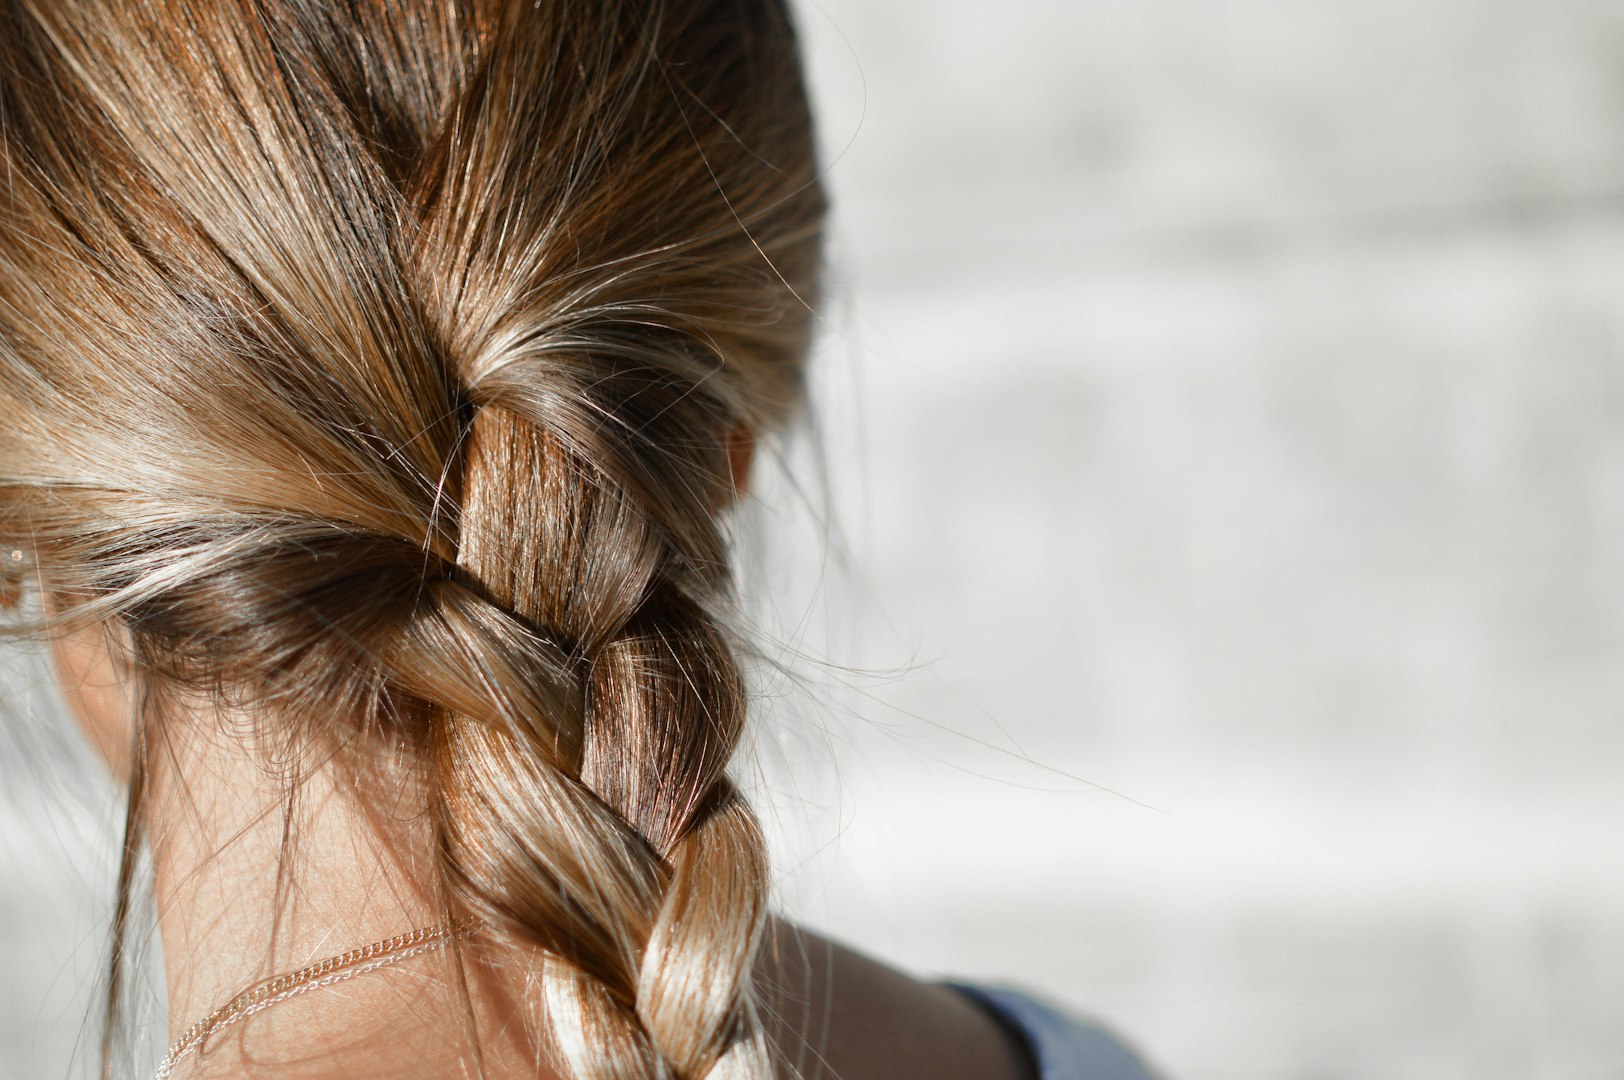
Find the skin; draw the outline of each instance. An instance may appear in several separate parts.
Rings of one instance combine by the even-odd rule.
[[[431,847],[405,763],[373,748],[363,771],[334,760],[307,764],[293,805],[243,717],[200,703],[168,718],[163,744],[152,752],[153,860],[172,1038],[248,985],[337,953],[437,921],[427,884]],[[758,969],[758,988],[786,1080],[871,1080],[930,1077],[940,1080],[1032,1080],[1025,1054],[988,1015],[955,992],[921,981],[787,922],[773,921]],[[465,1050],[467,1022],[443,952],[436,951],[280,1003],[223,1032],[177,1070],[176,1077],[432,1080],[475,1075]],[[486,1076],[553,1080],[546,1037],[522,1021],[527,983],[541,957],[490,956],[475,945],[465,951],[468,993]],[[114,775],[128,779],[133,685],[104,632],[85,630],[52,637],[56,671],[70,709]],[[730,441],[734,487],[742,488],[754,446],[746,432]],[[285,826],[291,819],[297,848],[284,851]]]

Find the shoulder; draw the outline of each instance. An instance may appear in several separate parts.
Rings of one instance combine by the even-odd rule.
[[[944,984],[976,1003],[1003,1023],[1028,1047],[1040,1080],[1160,1080],[1142,1058],[1114,1034],[1098,1024],[1070,1014],[1026,992],[1008,987],[953,982]]]
[[[760,999],[786,1075],[808,1080],[893,1080],[898,1077],[930,1077],[934,1080],[1033,1080],[1021,1043],[999,1019],[968,996],[942,984],[919,980],[862,954],[787,923],[774,922],[760,969]]]

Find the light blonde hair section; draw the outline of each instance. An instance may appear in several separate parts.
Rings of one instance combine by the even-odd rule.
[[[767,916],[765,847],[753,814],[726,774],[746,720],[746,694],[728,629],[729,557],[718,514],[729,498],[728,441],[785,424],[798,408],[825,213],[793,31],[776,0],[423,0],[0,0],[0,542],[34,552],[66,626],[114,625],[125,632],[146,693],[137,731],[116,936],[125,934],[134,861],[150,829],[145,783],[173,694],[202,695],[253,710],[277,745],[361,748],[387,740],[409,746],[423,778],[446,914],[472,921],[487,944],[545,951],[544,999],[566,1073],[584,1080],[768,1076],[772,1069],[749,978]]]

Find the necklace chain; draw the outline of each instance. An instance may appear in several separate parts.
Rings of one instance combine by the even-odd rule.
[[[170,1047],[154,1076],[154,1080],[167,1080],[178,1063],[217,1031],[291,997],[397,963],[437,948],[464,929],[457,923],[442,923],[420,928],[321,960],[295,971],[274,976],[240,993],[187,1029]]]

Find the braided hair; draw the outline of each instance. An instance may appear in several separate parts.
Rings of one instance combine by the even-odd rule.
[[[740,435],[783,427],[798,408],[825,213],[793,31],[779,0],[0,0],[0,542],[29,549],[58,603],[57,624],[118,625],[143,681],[116,934],[127,935],[132,877],[147,819],[143,781],[173,693],[203,694],[254,712],[286,746],[401,741],[421,770],[443,905],[492,943],[544,953],[543,996],[566,1074],[584,1080],[769,1076],[772,1067],[749,979],[767,915],[764,838],[727,771],[745,725],[746,694],[728,621],[730,578],[722,515],[732,492],[728,452]]]

